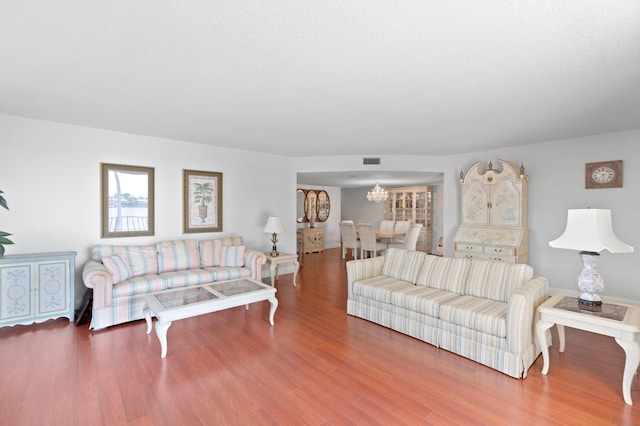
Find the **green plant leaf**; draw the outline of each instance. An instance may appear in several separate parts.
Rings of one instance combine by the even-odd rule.
[[[9,210],[9,208],[6,199],[2,196],[0,196],[0,206],[4,207],[5,209]]]
[[[6,245],[15,244],[12,241],[7,238],[3,237],[0,237],[0,246],[2,245]]]
[[[0,237],[4,237],[12,235],[12,234],[2,231],[0,231]]]

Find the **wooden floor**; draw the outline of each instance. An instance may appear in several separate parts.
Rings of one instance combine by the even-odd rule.
[[[296,287],[292,287],[292,274],[281,276],[277,283],[279,304],[273,327],[268,324],[269,302],[254,303],[248,311],[241,307],[174,323],[169,330],[168,358],[160,359],[160,346],[155,334],[146,335],[144,320],[95,332],[72,325],[63,319],[36,325],[0,329],[0,425],[207,425],[302,424],[319,425],[350,424],[523,425],[544,424],[623,425],[640,424],[640,392],[632,391],[636,406],[624,405],[620,388],[625,354],[612,339],[567,328],[567,352],[560,354],[552,347],[550,373],[545,377],[540,374],[542,359],[538,358],[525,380],[514,379],[474,362],[412,338],[346,314],[346,289],[345,266],[338,249],[305,256]]]

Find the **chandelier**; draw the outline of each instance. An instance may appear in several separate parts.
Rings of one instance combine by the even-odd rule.
[[[367,193],[367,199],[374,202],[379,203],[388,199],[388,192],[378,185],[377,181],[376,184],[374,188]]]

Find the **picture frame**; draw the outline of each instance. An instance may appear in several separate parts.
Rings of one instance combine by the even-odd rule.
[[[190,170],[183,170],[183,233],[215,232],[221,232],[223,228],[222,223],[222,187],[222,180],[223,176],[221,172],[214,172]]]
[[[101,162],[101,238],[144,236],[154,236],[154,168],[150,167],[114,164]]]

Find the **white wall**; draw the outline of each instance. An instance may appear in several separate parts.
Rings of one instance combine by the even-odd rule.
[[[97,244],[145,244],[167,239],[204,239],[222,235],[238,234],[243,236],[247,246],[265,251],[270,249],[270,238],[262,230],[269,215],[279,215],[290,231],[279,236],[279,247],[282,251],[295,252],[295,203],[296,177],[292,160],[288,158],[163,139],[147,137],[2,115],[0,115],[1,150],[0,189],[4,191],[10,210],[0,209],[0,230],[10,232],[15,245],[7,246],[7,254],[59,251],[77,251],[76,301],[80,300],[85,290],[80,275],[82,265],[88,259],[91,246]],[[150,237],[100,239],[100,162],[153,167],[155,172],[155,235]],[[223,233],[182,234],[182,169],[223,172]]]
[[[366,196],[370,188],[346,188],[342,190],[342,220],[353,220],[356,224],[361,223],[371,223],[375,228],[379,227],[380,222],[384,217],[384,209],[385,203],[375,203],[367,200]]]
[[[372,170],[362,165],[362,156],[289,158],[41,121],[4,115],[0,115],[1,150],[0,187],[9,203],[10,211],[0,210],[0,230],[11,232],[16,245],[7,247],[7,254],[77,250],[77,301],[84,290],[79,275],[80,267],[88,257],[90,247],[97,243],[120,244],[143,244],[171,238],[207,238],[218,235],[241,234],[249,246],[263,250],[270,250],[269,236],[261,232],[268,214],[280,215],[286,227],[296,221],[296,172]],[[615,233],[624,241],[636,248],[633,254],[602,253],[599,264],[606,281],[605,296],[613,300],[624,300],[640,304],[640,285],[636,282],[634,265],[640,264],[640,229],[637,218],[640,177],[640,151],[637,147],[640,134],[638,130],[446,157],[404,156],[383,156],[380,170],[444,172],[442,225],[446,255],[451,255],[451,241],[459,224],[460,198],[458,175],[461,169],[466,170],[477,161],[501,158],[516,164],[524,162],[529,179],[530,262],[537,275],[548,276],[553,290],[575,291],[575,277],[580,267],[579,257],[576,252],[550,248],[547,243],[561,234],[564,229],[568,208],[612,208]],[[100,166],[101,162],[146,166],[155,168],[156,235],[152,237],[100,239]],[[223,172],[223,234],[182,234],[182,169],[190,169]],[[585,190],[584,185],[584,163],[620,159],[624,160],[624,188]],[[279,235],[279,250],[293,252],[296,248],[295,231]],[[332,205],[330,220],[340,220],[334,214],[341,209],[335,203],[342,198],[336,188],[328,188]]]
[[[575,280],[581,264],[577,252],[550,248],[547,243],[561,234],[565,228],[567,211],[571,208],[608,208],[612,210],[614,229],[619,238],[635,247],[635,253],[628,254],[601,253],[599,265],[606,282],[604,296],[608,299],[640,304],[640,284],[636,283],[634,266],[640,263],[640,228],[638,220],[638,193],[640,186],[640,150],[638,144],[640,133],[639,129],[629,131],[487,151],[468,153],[463,155],[443,157],[407,156],[381,156],[381,171],[419,171],[444,173],[444,184],[441,190],[443,196],[435,198],[442,200],[442,221],[445,255],[452,256],[452,240],[460,221],[460,189],[458,178],[460,170],[468,170],[475,162],[502,159],[517,164],[524,163],[529,179],[528,211],[530,235],[529,262],[534,268],[535,273],[549,278],[552,292],[561,291],[577,294]],[[585,163],[620,159],[624,161],[624,187],[617,189],[585,189]],[[339,157],[313,157],[296,159],[296,172],[341,171],[370,170],[370,166],[362,166],[362,156],[343,156]]]

